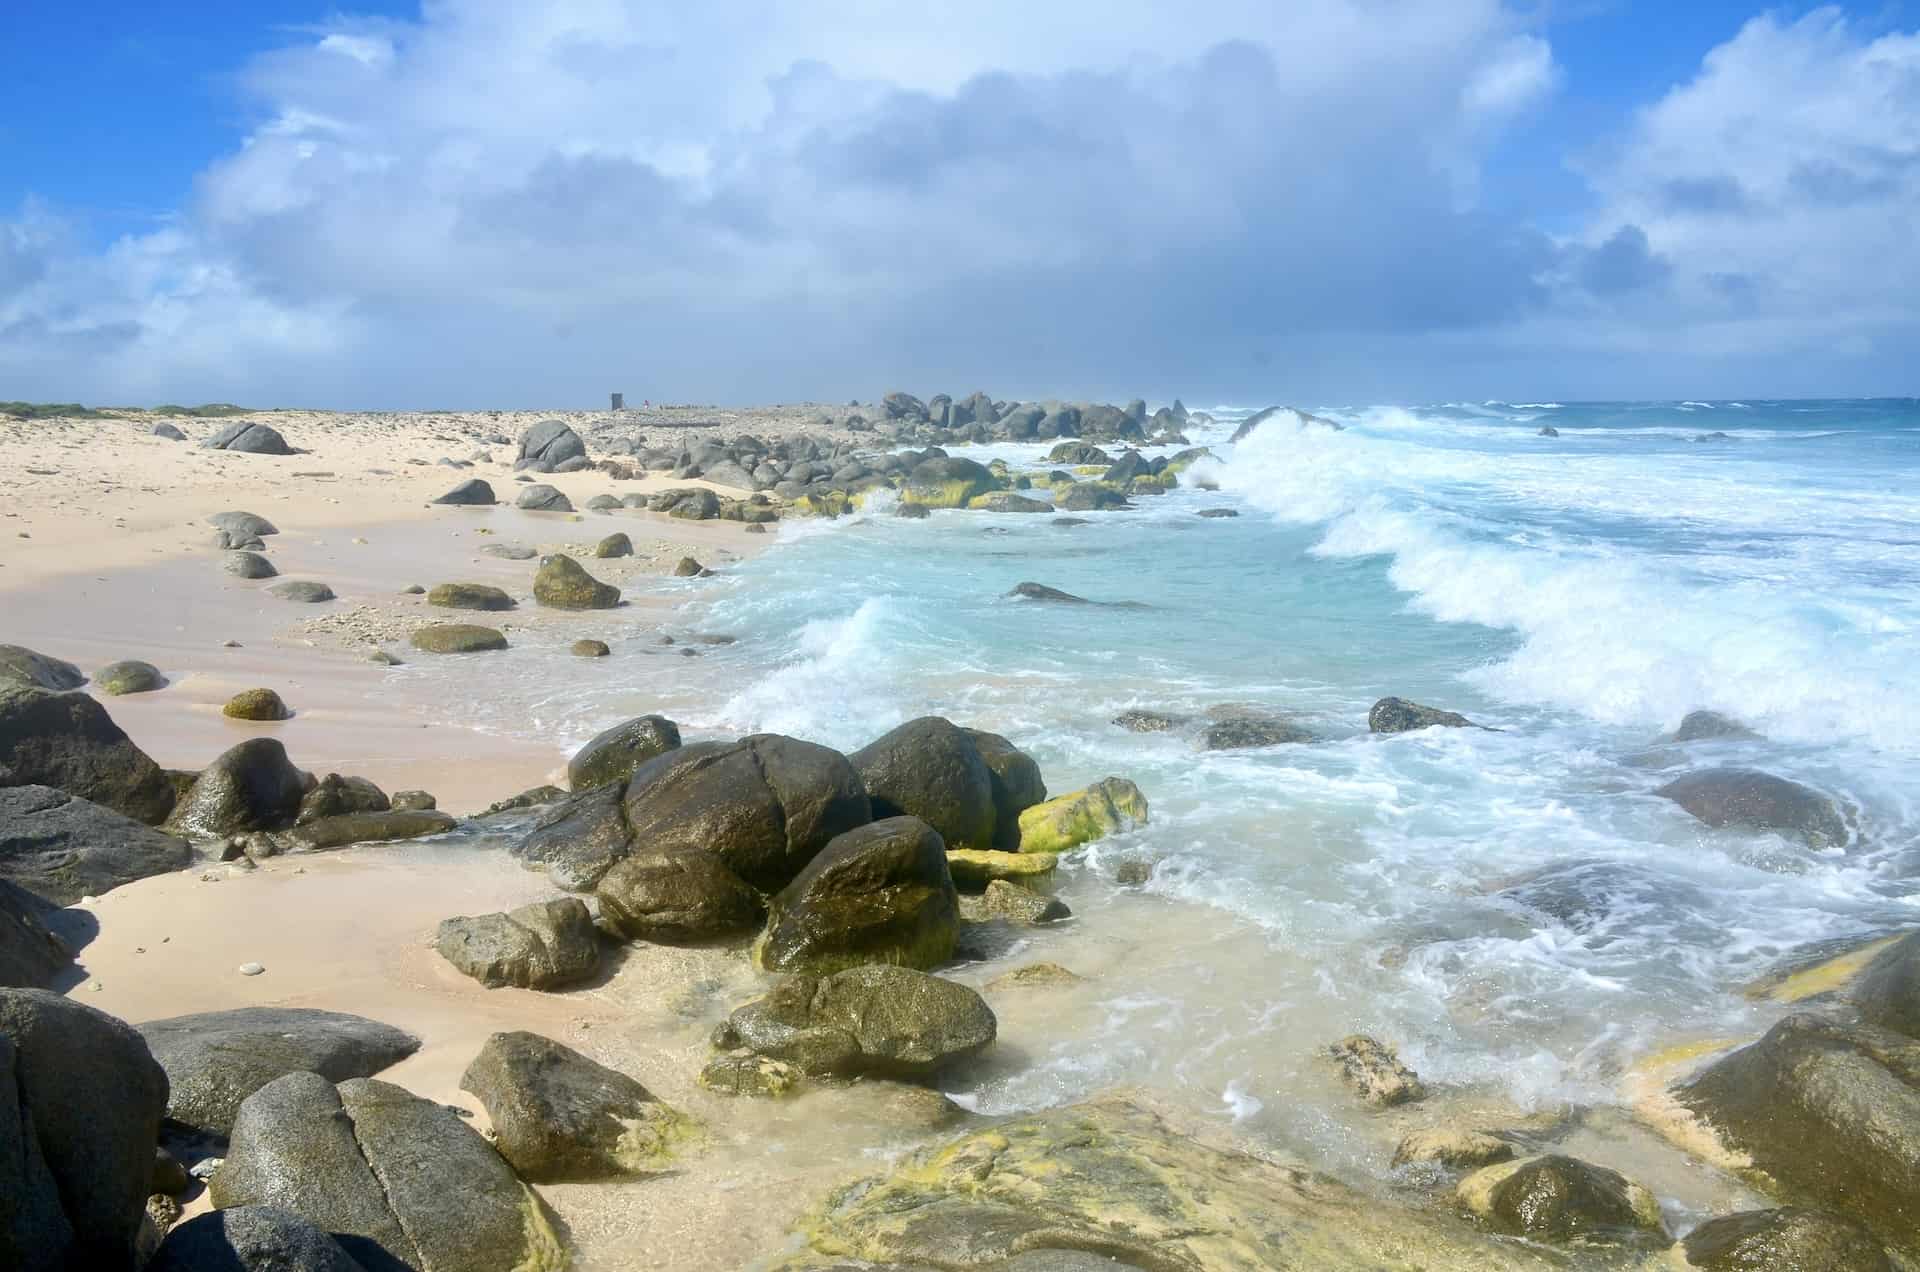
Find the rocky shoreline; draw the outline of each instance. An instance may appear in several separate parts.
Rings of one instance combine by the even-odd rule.
[[[1383,1038],[1301,1039],[1364,1114],[1399,1137],[1391,1197],[1273,1158],[1137,1090],[1007,1119],[977,1118],[940,1091],[1022,1043],[1001,1026],[1008,997],[1056,994],[1079,974],[1051,961],[1010,967],[979,989],[952,974],[1006,946],[1006,935],[1073,919],[1050,882],[1062,859],[1149,821],[1151,795],[1121,776],[1057,793],[1017,741],[935,715],[911,721],[848,753],[779,734],[689,742],[665,715],[634,716],[572,754],[563,787],[545,784],[458,818],[426,790],[388,791],[358,773],[305,771],[270,733],[247,738],[191,772],[158,765],[85,687],[128,702],[164,689],[163,667],[120,661],[94,675],[30,648],[0,646],[0,986],[0,1142],[17,1146],[0,1169],[0,1263],[21,1267],[548,1269],[569,1265],[575,1193],[629,1186],[636,1206],[789,1102],[850,1095],[892,1125],[886,1164],[811,1197],[787,1238],[752,1251],[761,1268],[1449,1268],[1579,1266],[1865,1269],[1914,1266],[1920,1255],[1920,932],[1850,953],[1795,978],[1791,1013],[1760,1038],[1700,1048],[1630,1077],[1635,1116],[1737,1194],[1770,1200],[1692,1224],[1681,1239],[1653,1189],[1570,1150],[1582,1110],[1533,1114],[1421,1079]],[[290,1005],[246,1005],[130,1023],[45,988],[73,989],[95,898],[188,871],[212,881],[374,844],[460,845],[513,859],[541,894],[501,910],[443,914],[414,941],[473,990],[566,1002],[651,951],[683,949],[738,969],[696,1012],[711,1034],[697,1060],[675,1052],[672,1099],[568,1042],[528,1027],[496,1028],[461,1062],[459,1110],[391,1078],[429,1040],[371,1016]],[[632,435],[646,420],[534,421],[513,445],[521,506],[567,516],[569,497],[535,475],[594,472],[616,484],[652,472],[679,486],[584,507],[747,526],[866,510],[1106,511],[1166,489],[1206,454],[1196,447],[1153,459],[1105,444],[1184,446],[1185,411],[889,396],[876,408],[807,415],[807,431],[770,440],[716,421],[710,443],[651,448]],[[341,642],[390,657],[484,657],[518,636],[490,625],[522,605],[543,637],[623,600],[601,573],[634,556],[631,536],[610,533],[586,551],[518,557],[532,590],[444,580]],[[1657,791],[1706,825],[1776,831],[1818,846],[1847,842],[1847,813],[1820,792],[1750,769],[1701,768]],[[1202,718],[1130,710],[1117,727],[1189,734],[1201,750],[1311,744],[1291,721],[1229,706]],[[1038,473],[950,457],[936,442],[1062,440]],[[1388,697],[1367,715],[1375,734],[1483,727],[1451,711]],[[272,555],[273,522],[229,509],[215,525],[224,559]],[[270,422],[242,421],[207,439],[211,450],[272,457],[288,442]],[[264,685],[229,701],[226,715],[272,727],[290,708]],[[1743,726],[1697,712],[1668,741],[1681,747]],[[445,492],[443,507],[493,506],[493,486],[471,478]],[[1103,605],[1035,582],[1016,589],[1028,603]]]

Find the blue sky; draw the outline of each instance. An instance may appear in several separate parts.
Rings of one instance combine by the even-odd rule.
[[[197,5],[16,6],[0,19],[0,398],[209,399],[344,406],[566,405],[624,383],[632,395],[686,400],[839,399],[888,389],[1317,400],[1913,393],[1920,319],[1910,298],[1920,277],[1920,41],[1911,7],[1438,0],[1217,0],[1189,5],[935,0],[909,14],[879,0],[759,0],[751,9],[603,0],[526,7],[467,0],[343,7],[209,0]]]

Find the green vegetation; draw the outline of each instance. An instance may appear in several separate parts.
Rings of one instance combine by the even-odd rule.
[[[150,414],[182,416],[197,418],[223,418],[255,413],[250,409],[227,403],[212,403],[189,407],[171,404],[158,405],[150,409]]]
[[[15,401],[0,402],[0,415],[23,420],[44,419],[60,417],[96,419],[109,417],[102,412],[76,403],[31,403]]]
[[[0,416],[23,420],[33,420],[57,418],[107,419],[130,414],[143,414],[210,419],[225,418],[258,413],[254,410],[227,403],[214,403],[192,406],[165,404],[150,408],[123,406],[92,408],[76,403],[35,403],[16,401],[0,401]]]

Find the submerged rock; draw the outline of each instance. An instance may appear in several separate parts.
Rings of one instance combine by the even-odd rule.
[[[780,983],[768,995],[735,1010],[714,1036],[715,1047],[726,1050],[744,1046],[753,1053],[790,1064],[807,1075],[843,1078],[881,1076],[911,1080],[929,1078],[949,1066],[979,1055],[993,1044],[998,1026],[992,1012],[976,992],[966,986],[903,967],[869,964],[824,977],[794,976]]]
[[[699,1135],[697,1124],[650,1094],[639,1082],[554,1041],[526,1031],[494,1033],[462,1076],[461,1087],[480,1100],[495,1131],[497,1149],[523,1178],[536,1182],[585,1181],[652,1174],[671,1169],[681,1152]]]
[[[1611,1170],[1565,1156],[1550,1155],[1487,1166],[1461,1182],[1457,1194],[1468,1209],[1496,1231],[1550,1242],[1583,1245],[1665,1245],[1668,1238],[1657,1200],[1644,1187]]]
[[[1832,799],[1802,784],[1755,770],[1736,768],[1714,768],[1689,773],[1659,788],[1653,794],[1671,800],[1708,826],[1775,832],[1802,839],[1813,847],[1844,846],[1848,839],[1847,827]]]
[[[1389,1107],[1418,1100],[1425,1096],[1426,1090],[1417,1075],[1400,1061],[1396,1048],[1364,1035],[1352,1035],[1333,1045],[1329,1052],[1340,1067],[1343,1078],[1367,1104],[1379,1107]]]
[[[1251,749],[1278,745],[1311,743],[1314,739],[1313,733],[1280,717],[1254,714],[1235,714],[1211,724],[1202,732],[1201,749],[1209,751]]]
[[[610,656],[611,650],[604,642],[591,639],[582,639],[574,642],[570,647],[570,652],[576,657],[596,658]]]
[[[192,850],[184,840],[168,835],[104,807],[47,786],[33,785],[0,789],[0,878],[60,906],[72,905],[87,895],[100,895],[131,881],[186,868],[192,861]]]
[[[52,691],[0,680],[0,787],[45,785],[91,801],[150,825],[163,821],[174,806],[174,788],[160,767],[128,738],[98,702],[84,694]]]
[[[1432,727],[1476,727],[1472,721],[1459,713],[1426,706],[1395,697],[1387,697],[1376,702],[1370,710],[1368,718],[1369,730],[1374,733],[1387,734],[1406,732]]]
[[[599,938],[586,905],[577,898],[563,898],[521,906],[509,912],[447,919],[439,925],[435,947],[454,967],[492,989],[507,986],[545,990],[574,983],[597,974],[600,964]]]
[[[1515,1156],[1513,1144],[1483,1131],[1453,1127],[1438,1127],[1414,1131],[1404,1136],[1397,1147],[1391,1164],[1396,1167],[1412,1163],[1430,1162],[1449,1168],[1475,1168],[1509,1160]]]
[[[843,833],[828,843],[786,888],[771,899],[766,929],[755,948],[756,962],[766,970],[826,974],[867,963],[883,963],[928,970],[948,960],[953,954],[959,921],[957,897],[941,836],[917,817],[897,816]]]
[[[1866,966],[1852,986],[1851,997],[1864,1022],[1920,1040],[1920,931],[1909,933],[1880,951]]]
[[[1032,807],[1019,814],[1020,852],[1061,853],[1086,843],[1128,830],[1147,822],[1150,811],[1145,797],[1131,781],[1111,776],[1091,786]]]
[[[1680,1244],[1684,1267],[1709,1272],[1875,1272],[1894,1272],[1885,1251],[1866,1228],[1846,1217],[1825,1211],[1797,1207],[1744,1212],[1713,1219],[1692,1230]]]
[[[1112,723],[1128,731],[1136,733],[1158,733],[1171,731],[1190,722],[1190,717],[1163,713],[1141,709],[1125,711],[1113,718]]]
[[[1738,721],[1712,710],[1696,710],[1686,715],[1671,737],[1671,741],[1678,743],[1699,740],[1722,739],[1754,739],[1761,736]]]

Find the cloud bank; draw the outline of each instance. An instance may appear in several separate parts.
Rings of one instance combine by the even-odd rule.
[[[256,121],[238,148],[199,176],[196,199],[165,229],[88,250],[49,206],[29,202],[0,227],[0,395],[114,401],[223,398],[267,405],[462,407],[591,403],[612,387],[637,397],[724,401],[871,396],[887,388],[1332,400],[1552,393],[1560,396],[1886,391],[1920,345],[1911,297],[1920,265],[1920,36],[1864,34],[1834,12],[1751,22],[1579,167],[1593,193],[1583,229],[1560,236],[1488,209],[1489,162],[1513,127],[1551,111],[1563,78],[1544,34],[1497,0],[1324,0],[1314,3],[1051,4],[764,0],[748,23],[732,8],[596,0],[556,7],[437,0],[412,23],[342,20],[243,69]]]

